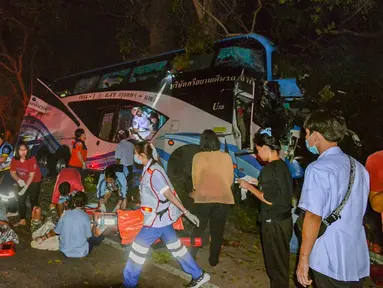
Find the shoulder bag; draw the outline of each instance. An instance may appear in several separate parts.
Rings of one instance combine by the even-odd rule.
[[[351,169],[350,170],[350,176],[347,193],[346,194],[344,198],[340,204],[328,217],[323,220],[322,220],[318,236],[317,238],[321,237],[326,231],[327,227],[329,226],[338,220],[341,216],[340,214],[342,210],[347,202],[351,193],[352,188],[355,178],[355,174],[356,166],[355,161],[351,156],[347,156],[349,157]],[[305,211],[302,211],[299,216],[296,222],[297,231],[299,235],[297,236],[301,237],[302,235],[303,224],[305,213]]]

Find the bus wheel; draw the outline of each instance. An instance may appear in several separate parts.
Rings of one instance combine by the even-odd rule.
[[[53,167],[56,174],[60,173],[61,170],[67,167],[68,164],[70,159],[70,151],[68,147],[66,146],[62,146],[56,151],[55,156],[54,163],[54,167]]]
[[[48,149],[39,149],[36,155],[38,165],[43,175],[46,176],[49,172],[49,163],[51,155]]]
[[[199,150],[199,145],[186,145],[177,149],[172,153],[168,162],[167,169],[167,173],[179,196],[184,205],[187,209],[191,208],[193,201],[189,195],[192,191],[193,188],[192,183],[192,161],[194,156]]]

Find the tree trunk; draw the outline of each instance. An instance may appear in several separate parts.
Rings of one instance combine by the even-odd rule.
[[[211,16],[206,13],[205,12],[206,29],[207,34],[214,38],[216,34],[217,30],[217,23]],[[215,15],[215,11],[212,0],[204,0],[204,6],[208,12],[209,11],[212,14],[210,15]]]
[[[165,52],[169,50],[174,49],[176,45],[176,35],[173,23],[174,18],[172,10],[172,0],[151,0],[151,5],[149,15],[151,20],[149,21],[150,43],[150,53],[155,54]]]
[[[202,26],[205,27],[205,33],[210,36],[214,38],[216,34],[217,30],[217,23],[216,19],[212,18],[216,15],[215,14],[213,2],[212,0],[193,0],[193,2],[198,18],[199,21]]]

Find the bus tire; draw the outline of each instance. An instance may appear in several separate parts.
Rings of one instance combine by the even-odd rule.
[[[168,162],[167,169],[167,173],[170,179],[182,202],[187,209],[190,209],[193,203],[193,199],[189,195],[192,191],[193,187],[192,182],[192,161],[194,156],[199,150],[199,145],[184,145],[184,146],[177,148],[171,155]]]
[[[51,176],[55,176],[60,173],[61,170],[67,167],[70,159],[70,151],[68,147],[69,146],[64,145],[60,146],[54,155],[52,155],[50,166]]]
[[[46,176],[49,172],[50,169],[49,164],[51,156],[51,154],[47,148],[43,147],[44,148],[39,149],[36,154],[36,160],[37,158],[38,165],[43,175]]]
[[[69,147],[65,145],[63,145],[57,150],[56,155],[57,160],[56,165],[56,172],[59,173],[62,169],[67,167],[70,159],[71,154],[70,151]]]

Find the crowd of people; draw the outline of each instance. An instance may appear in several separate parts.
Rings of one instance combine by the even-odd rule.
[[[248,178],[237,179],[238,184],[261,201],[259,218],[264,259],[267,273],[270,279],[270,287],[275,288],[289,287],[290,255],[290,243],[294,229],[298,235],[300,246],[296,277],[299,283],[305,288],[314,282],[317,288],[363,287],[364,279],[369,276],[370,262],[363,220],[369,198],[374,210],[383,213],[382,172],[382,153],[378,152],[368,159],[366,167],[342,151],[338,145],[346,135],[347,130],[344,118],[325,111],[315,111],[305,120],[304,127],[307,150],[319,157],[306,168],[304,182],[298,206],[301,212],[295,226],[292,219],[293,180],[286,163],[281,157],[281,135],[271,127],[259,130],[254,136],[254,145],[258,159],[265,163],[258,178],[249,182]],[[193,277],[188,287],[199,287],[211,279],[196,263],[198,248],[187,249],[177,237],[173,225],[182,214],[196,226],[191,237],[202,237],[209,223],[211,238],[209,260],[211,267],[218,266],[226,221],[230,208],[235,204],[232,189],[234,176],[231,155],[221,151],[221,144],[217,135],[211,130],[205,130],[200,137],[200,151],[193,157],[192,170],[193,191],[189,195],[195,200],[191,213],[183,206],[163,167],[153,145],[147,141],[131,141],[130,131],[120,131],[121,140],[115,152],[116,163],[107,167],[100,176],[97,186],[98,205],[101,212],[113,212],[126,209],[128,201],[133,201],[132,174],[134,163],[143,167],[140,187],[140,207],[144,217],[144,225],[131,246],[129,257],[123,272],[123,287],[136,287],[151,245],[160,237],[184,271]],[[26,198],[30,199],[32,210],[31,220],[32,248],[47,250],[59,250],[68,257],[77,258],[84,257],[112,231],[93,223],[84,211],[87,199],[82,182],[87,154],[84,130],[77,129],[69,167],[62,170],[57,177],[48,214],[43,218],[39,202],[41,175],[35,157],[30,156],[28,144],[20,142],[11,161],[10,174],[18,188],[18,205],[20,221],[16,224],[26,226]],[[0,224],[1,238],[18,242],[17,236],[10,227],[0,202]],[[118,196],[112,211],[107,211],[107,203],[111,201],[113,193]],[[0,143],[3,155],[9,155],[11,148]]]

